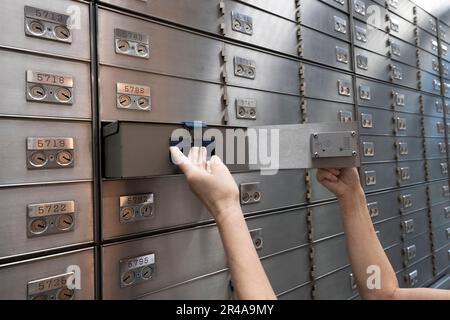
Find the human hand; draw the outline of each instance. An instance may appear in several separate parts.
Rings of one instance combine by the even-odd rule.
[[[192,147],[187,158],[178,147],[170,147],[173,162],[179,166],[186,176],[189,185],[191,189],[204,204],[219,225],[228,215],[242,214],[240,206],[239,195],[239,191],[235,181],[228,169],[218,156],[212,156],[210,161],[206,161],[207,151],[204,147]]]
[[[345,168],[341,169],[318,169],[317,174],[317,180],[323,185],[330,191],[334,193],[338,198],[350,198],[362,192],[363,193],[359,178],[358,172],[356,168]]]

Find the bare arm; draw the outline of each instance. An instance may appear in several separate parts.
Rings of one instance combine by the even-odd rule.
[[[353,272],[354,272],[359,292],[362,298],[367,299],[450,299],[450,291],[424,288],[410,289],[403,289],[399,287],[396,275],[381,245],[375,232],[368,210],[365,196],[359,182],[359,176],[356,168],[346,169],[322,169],[318,171],[317,177],[320,182],[338,197],[346,237],[349,256]],[[371,273],[367,273],[368,266],[378,266],[381,273],[381,285],[379,289],[370,289],[367,285],[367,281]]]
[[[206,162],[206,149],[195,147],[191,149],[188,159],[178,148],[172,146],[171,151],[173,160],[185,174],[191,189],[205,205],[216,221],[226,254],[231,275],[236,293],[238,299],[251,300],[277,299],[275,295],[256,252],[240,207],[238,188],[232,176],[227,168],[217,156],[213,156],[210,161]]]

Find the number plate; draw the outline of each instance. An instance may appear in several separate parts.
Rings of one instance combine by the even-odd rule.
[[[75,201],[63,201],[61,202],[57,202],[34,204],[28,205],[27,222],[27,234],[28,238],[48,235],[53,234],[69,232],[74,230],[75,222]]]
[[[70,105],[73,105],[73,79],[72,77],[28,70],[26,74],[26,97],[27,101],[51,103]]]
[[[73,138],[45,137],[27,137],[27,169],[45,169],[66,168],[70,168],[74,166],[74,143]]]
[[[239,57],[234,57],[234,70],[235,76],[251,79],[255,79],[256,75],[256,62],[252,60]]]
[[[45,278],[31,281],[27,283],[27,298],[30,300],[70,300],[74,298],[75,294],[75,290],[69,289],[67,287],[67,281],[69,277],[74,276],[74,272],[72,272]]]
[[[116,107],[120,109],[125,109],[145,111],[151,111],[151,91],[150,87],[141,85],[121,83],[117,83],[116,90],[117,90],[116,97]]]
[[[132,258],[120,260],[119,262],[120,274],[120,283],[121,287],[126,287],[134,285],[152,279],[154,275],[156,264],[156,258],[154,253],[149,254]]]
[[[148,59],[150,58],[149,35],[139,33],[116,28],[114,31],[115,39],[115,52],[119,54],[127,55],[140,58]]]
[[[119,200],[120,204],[119,217],[119,221],[122,223],[126,223],[149,219],[154,217],[154,196],[153,192],[148,194],[144,194],[125,196],[121,196]]]
[[[252,35],[253,33],[253,18],[250,16],[245,15],[237,12],[233,12],[231,13],[232,21],[232,30],[237,31],[248,35]]]
[[[24,6],[25,30],[25,35],[27,36],[40,38],[50,40],[66,43],[72,43],[72,33],[68,23],[71,16],[29,6]]]

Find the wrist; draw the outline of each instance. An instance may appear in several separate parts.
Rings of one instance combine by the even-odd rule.
[[[359,188],[351,192],[348,192],[342,195],[337,197],[340,205],[343,208],[347,208],[358,207],[362,205],[366,206],[366,200],[364,192],[362,188]]]
[[[214,215],[216,223],[220,227],[230,224],[236,223],[238,221],[243,220],[243,214],[240,206],[238,203],[234,203],[221,209],[217,209]]]

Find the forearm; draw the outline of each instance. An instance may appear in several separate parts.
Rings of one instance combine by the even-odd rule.
[[[398,282],[394,271],[383,249],[375,232],[368,210],[365,196],[362,190],[341,199],[339,203],[341,208],[343,223],[347,241],[347,246],[352,269],[356,279],[359,292],[363,299],[389,299],[393,298],[398,288]],[[381,285],[379,289],[370,289],[367,284],[367,280],[373,273],[367,273],[370,266],[375,266],[380,272],[380,283]]]
[[[265,273],[255,249],[240,208],[236,208],[227,214],[221,214],[224,218],[217,221],[220,234],[228,260],[228,264],[235,291],[238,299],[249,300],[257,300],[276,299],[275,295],[268,279]],[[239,214],[236,214],[236,210],[239,210]]]

